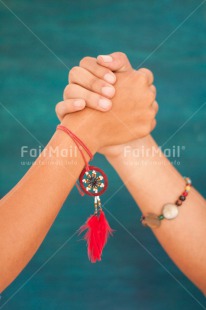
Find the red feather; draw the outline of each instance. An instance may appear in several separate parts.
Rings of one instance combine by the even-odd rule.
[[[97,261],[101,261],[101,257],[103,249],[106,244],[109,235],[112,235],[113,230],[111,228],[107,220],[103,211],[100,211],[100,216],[98,217],[97,215],[93,215],[89,217],[84,225],[80,227],[79,232],[80,233],[81,233],[86,230],[87,230],[84,236],[85,241],[86,240],[87,244],[87,248],[88,256],[91,262],[94,263]]]
[[[86,230],[88,230],[87,231],[84,236],[85,241],[86,239],[87,244],[87,248],[88,256],[91,262],[94,263],[101,260],[101,252],[99,241],[99,237],[98,228],[99,220],[97,215],[93,215],[89,217],[85,224],[81,227],[80,228],[79,232],[81,233]]]
[[[112,235],[113,231],[109,224],[103,211],[100,211],[99,222],[99,239],[101,250],[102,251],[106,244],[109,236]]]

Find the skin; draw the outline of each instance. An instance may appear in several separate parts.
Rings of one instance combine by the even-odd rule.
[[[84,161],[78,151],[75,159],[76,163],[72,162],[69,151],[66,157],[61,151],[67,149],[74,149],[75,145],[71,138],[62,131],[56,131],[48,143],[47,147],[21,180],[0,202],[1,211],[0,224],[0,247],[1,251],[0,258],[0,289],[1,293],[17,276],[30,260],[40,246],[77,179],[84,166]],[[80,138],[94,154],[99,150],[110,145],[117,145],[122,142],[126,142],[146,136],[155,125],[155,119],[156,111],[153,106],[155,95],[150,89],[143,74],[132,69],[128,61],[120,73],[116,74],[115,94],[112,107],[109,112],[105,113],[93,110],[87,107],[82,111],[65,116],[62,120],[62,125],[66,126]],[[92,102],[92,98],[99,98],[102,96],[91,92],[88,92],[76,85],[76,90],[72,92],[68,86],[65,92],[65,96],[70,95],[73,99],[81,90],[85,97],[85,102]],[[53,154],[51,159],[48,149],[57,147],[59,151],[59,156],[57,153]],[[124,108],[125,101],[129,96],[130,100],[127,106],[127,112]],[[90,129],[95,122],[95,130]],[[87,160],[89,159],[85,153]]]
[[[100,150],[118,173],[140,208],[143,214],[152,213],[159,215],[161,214],[162,206],[167,203],[174,203],[185,188],[185,182],[183,178],[160,151],[153,155],[145,156],[146,152],[159,148],[151,136],[140,139],[135,139],[125,144],[114,146],[105,147]],[[170,257],[188,278],[206,295],[206,247],[204,246],[206,234],[206,200],[192,187],[189,196],[180,209],[178,217],[173,220],[163,220],[160,227],[152,230],[156,237]],[[72,89],[74,83],[90,91],[96,90],[99,95],[101,88],[104,83],[104,78],[105,70],[109,70],[117,72],[128,65],[126,56],[120,53],[115,53],[110,55],[113,60],[109,61],[107,56],[104,62],[104,57],[100,56],[96,59],[87,58],[81,63],[78,70],[75,69],[69,77],[70,89]],[[63,118],[66,113],[76,112],[73,105],[73,100],[66,91],[64,95],[66,100],[58,104],[57,109],[57,115],[63,106],[64,113],[59,113],[59,118]],[[148,86],[155,92],[155,88],[151,86],[153,79],[152,74],[146,69],[139,70],[146,76]],[[81,99],[84,103],[95,109],[102,109],[94,102],[89,102],[81,91]],[[158,106],[155,101],[153,106],[157,113]],[[139,151],[139,156],[133,156],[134,152]],[[127,105],[130,101],[129,96],[125,102]],[[85,69],[89,70],[89,76],[86,72]],[[101,71],[99,66],[102,66]],[[110,109],[111,105],[107,107]]]

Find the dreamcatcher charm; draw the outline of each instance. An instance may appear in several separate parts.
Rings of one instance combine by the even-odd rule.
[[[100,197],[106,190],[108,185],[108,180],[106,174],[102,170],[97,167],[92,166],[88,166],[87,169],[85,168],[80,175],[79,181],[82,191],[86,194],[90,196],[94,196],[94,214],[89,217],[84,225],[79,229],[80,233],[86,230],[84,238],[87,242],[88,256],[91,262],[94,263],[101,260],[102,253],[103,249],[106,244],[108,237],[112,234],[112,230],[106,218],[102,208]]]
[[[69,135],[76,145],[85,163],[85,167],[82,171],[79,178],[79,182],[82,192],[90,196],[94,196],[94,214],[89,217],[86,222],[79,230],[80,233],[86,231],[84,238],[87,242],[88,252],[88,256],[91,262],[94,263],[101,260],[102,252],[105,245],[109,236],[113,231],[110,226],[106,218],[101,205],[100,197],[106,190],[108,186],[108,180],[106,174],[102,170],[97,167],[89,165],[84,154],[83,150],[87,153],[91,160],[94,158],[91,152],[83,142],[76,135],[63,125],[58,125],[57,129],[64,131],[65,133]],[[79,189],[78,183],[76,184],[78,189]]]

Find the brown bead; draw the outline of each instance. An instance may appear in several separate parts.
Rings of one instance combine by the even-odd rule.
[[[182,201],[178,199],[176,202],[177,207],[178,206],[181,206],[182,205]]]
[[[151,228],[158,228],[160,226],[161,222],[158,216],[157,215],[152,213],[148,213],[142,220],[142,224],[145,226],[147,226]]]
[[[187,198],[185,196],[181,195],[179,198],[179,200],[183,201]]]

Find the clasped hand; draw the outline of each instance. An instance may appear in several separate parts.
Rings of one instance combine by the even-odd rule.
[[[154,79],[151,71],[144,68],[135,71],[124,53],[117,52],[110,55],[99,56],[96,58],[86,57],[81,60],[79,66],[74,67],[70,70],[68,79],[69,83],[65,88],[63,96],[64,100],[60,102],[56,105],[56,113],[61,122],[66,115],[83,110],[82,119],[85,118],[89,110],[93,109],[92,117],[93,125],[92,123],[91,133],[97,130],[98,134],[98,151],[102,152],[106,155],[112,149],[107,147],[113,145],[118,145],[147,136],[154,128],[156,124],[155,116],[158,110],[158,105],[156,101],[156,89],[153,83]]]

